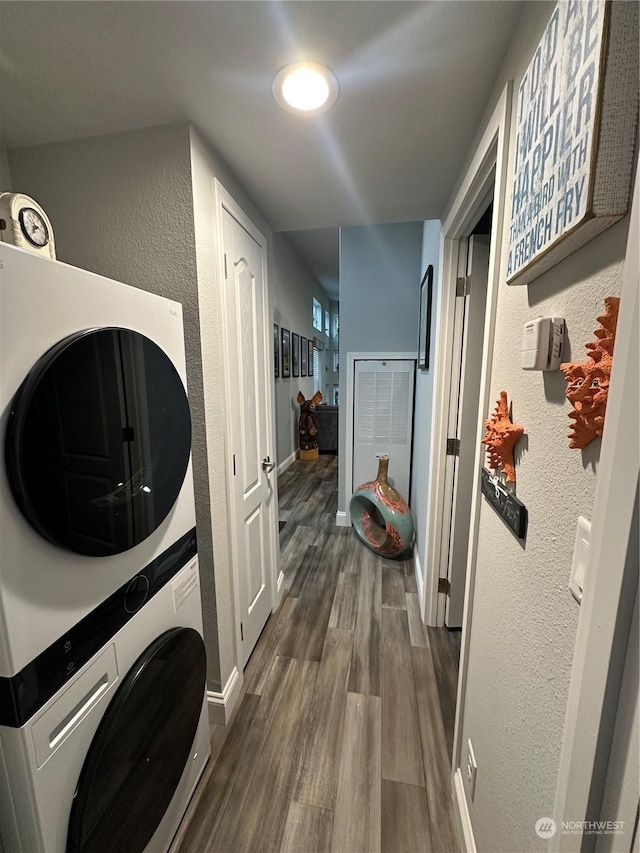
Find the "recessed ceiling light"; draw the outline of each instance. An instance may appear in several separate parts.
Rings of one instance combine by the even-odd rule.
[[[310,62],[296,62],[281,69],[276,76],[273,83],[273,93],[276,101],[284,109],[295,114],[314,115],[326,111],[334,104],[338,96],[339,88],[335,75],[327,68],[319,64]]]

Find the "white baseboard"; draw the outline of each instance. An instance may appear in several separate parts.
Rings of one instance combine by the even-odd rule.
[[[414,547],[414,570],[417,588],[421,616],[423,623],[425,620],[425,612],[424,585],[423,574],[418,551],[417,544]]]
[[[461,853],[477,853],[474,835],[464,787],[461,769],[457,768],[453,780],[453,802],[458,832]]]
[[[348,515],[346,511],[336,511],[336,526],[341,527],[350,527],[350,521]]]
[[[278,464],[277,469],[277,474],[279,475],[285,471],[298,457],[298,451],[296,450],[280,463]]]
[[[235,666],[225,685],[220,693],[213,691],[207,691],[207,696],[209,719],[210,722],[220,725],[226,725],[232,713],[239,696],[242,684],[242,679],[237,668]]]

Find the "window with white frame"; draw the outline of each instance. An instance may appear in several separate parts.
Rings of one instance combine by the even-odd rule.
[[[330,334],[330,312],[326,309],[324,312],[324,333],[328,338]]]
[[[313,301],[313,327],[322,333],[322,326],[323,316],[322,307],[318,300],[314,296]]]

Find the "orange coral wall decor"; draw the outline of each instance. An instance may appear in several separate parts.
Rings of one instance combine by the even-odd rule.
[[[564,396],[574,405],[568,416],[572,421],[568,435],[570,448],[583,449],[598,436],[602,436],[603,431],[620,299],[616,297],[606,297],[605,302],[605,313],[597,319],[601,326],[594,331],[596,340],[585,344],[589,353],[586,361],[560,364],[568,385]]]
[[[515,445],[525,432],[524,427],[517,424],[513,424],[510,418],[506,391],[501,391],[493,417],[486,421],[486,433],[481,442],[487,446],[490,467],[495,469],[501,467],[506,476],[506,482],[515,483],[516,479],[514,458],[513,453]]]

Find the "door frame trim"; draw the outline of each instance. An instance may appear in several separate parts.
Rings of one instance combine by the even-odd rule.
[[[218,179],[214,177],[213,182],[216,237],[217,235],[218,268],[220,272],[220,301],[223,353],[223,383],[225,403],[224,425],[225,429],[225,446],[224,453],[227,482],[231,484],[233,476],[232,455],[228,452],[232,430],[229,401],[233,398],[230,376],[228,326],[226,319],[226,303],[224,289],[224,262],[223,211],[227,211],[249,234],[258,244],[262,251],[262,270],[264,294],[263,307],[264,338],[268,356],[263,361],[266,415],[266,441],[269,456],[275,459],[273,396],[272,382],[273,372],[271,347],[272,333],[270,318],[270,301],[268,271],[268,243],[264,236]],[[226,497],[229,542],[230,548],[229,561],[233,603],[235,648],[235,658],[237,669],[241,672],[244,665],[241,660],[240,651],[242,647],[240,605],[238,591],[237,555],[238,549],[234,506],[229,488]],[[269,526],[268,549],[270,561],[268,576],[270,585],[269,594],[272,613],[276,608],[278,601],[279,548],[276,536],[277,524],[277,491],[274,479],[269,479],[272,495],[269,508],[269,517],[272,522]]]
[[[345,458],[345,510],[336,512],[336,522],[337,526],[351,527],[351,522],[349,504],[353,490],[353,451],[354,429],[354,408],[355,402],[354,398],[355,384],[355,362],[359,360],[380,360],[395,361],[412,360],[417,362],[418,352],[348,352],[346,358],[347,371],[346,376],[346,416],[345,423],[346,427]]]
[[[452,201],[442,227],[440,252],[442,259],[436,327],[439,331],[436,347],[435,367],[434,420],[430,458],[431,486],[428,515],[425,591],[425,622],[430,625],[443,625],[444,610],[438,588],[444,510],[446,447],[448,419],[448,378],[451,372],[451,351],[460,240],[467,235],[493,184],[494,211],[493,215],[478,416],[476,425],[477,443],[470,521],[468,557],[452,762],[452,791],[455,792],[453,775],[460,764],[464,700],[468,672],[476,557],[479,527],[480,493],[480,475],[484,449],[480,442],[489,399],[501,254],[506,192],[513,81],[508,81],[488,122],[458,191]]]

